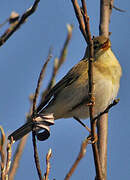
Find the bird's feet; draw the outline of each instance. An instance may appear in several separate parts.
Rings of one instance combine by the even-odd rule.
[[[89,99],[89,102],[85,105],[90,106],[94,106],[95,104],[95,97],[93,96],[92,96],[90,101]]]
[[[98,137],[96,133],[94,138],[91,134],[90,134],[87,139],[88,139],[90,144],[94,144],[98,141]]]

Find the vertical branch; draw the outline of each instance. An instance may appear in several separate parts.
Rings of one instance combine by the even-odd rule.
[[[1,137],[0,138],[0,157],[1,159],[0,164],[1,168],[0,166],[1,170],[1,172],[0,177],[1,175],[1,180],[5,180],[5,159],[6,161],[5,156],[4,146],[5,144],[5,139],[6,139],[4,131],[2,127],[0,126]]]
[[[11,148],[13,143],[13,139],[12,137],[11,141],[6,144],[5,142],[6,138],[3,128],[0,126],[1,137],[0,138],[0,152],[1,162],[0,160],[1,172],[0,179],[2,180],[6,180],[6,179],[8,180],[8,175],[11,163],[12,148],[11,150]],[[6,146],[6,150],[5,152],[5,148]]]
[[[8,174],[10,169],[11,161],[12,149],[11,149],[13,142],[13,138],[10,140],[12,141],[7,143],[7,149],[6,147],[7,153],[6,163],[5,174],[5,178],[8,180]]]
[[[93,63],[94,57],[93,42],[91,38],[91,35],[89,23],[89,18],[87,14],[87,9],[86,5],[85,0],[81,0],[82,4],[82,10],[79,6],[77,2],[77,0],[72,0],[72,3],[74,7],[75,13],[79,23],[80,29],[83,35],[84,37],[85,35],[85,39],[88,44],[89,52],[89,59],[88,72],[89,90],[89,100],[90,98],[89,105],[89,110],[91,126],[92,146],[94,158],[96,173],[96,178],[101,180],[102,178],[102,173],[100,163],[97,146],[96,139],[96,122],[93,122],[92,120],[94,117],[94,95],[93,90],[94,92],[93,81]]]
[[[89,50],[89,54],[88,69],[88,74],[89,90],[89,100],[90,98],[89,105],[89,111],[91,127],[92,144],[92,146],[94,158],[96,173],[96,179],[97,179],[101,180],[103,178],[102,173],[99,157],[97,145],[96,140],[96,121],[92,121],[94,117],[94,105],[95,99],[94,94],[94,90],[93,73],[93,67],[94,53],[93,42],[91,38],[91,35],[89,23],[89,18],[87,14],[87,10],[85,0],[81,0],[82,4],[83,11],[83,15],[85,24],[85,28],[87,36]]]
[[[98,146],[100,161],[103,174],[106,180],[107,174],[107,147],[108,129],[108,113],[107,113],[105,114],[104,114],[99,118],[97,122],[98,140]],[[99,34],[101,35],[105,35],[103,36],[109,37],[109,29],[110,17],[112,10],[114,0],[100,0],[100,17]]]
[[[109,37],[109,29],[110,17],[112,10],[114,0],[100,0],[100,19],[99,30],[99,34],[101,35],[105,35],[103,36]]]
[[[50,49],[48,57],[41,70],[38,80],[37,85],[34,96],[33,100],[32,115],[33,120],[35,120],[36,104],[39,93],[42,80],[44,76],[44,75],[47,65],[51,58],[51,51]],[[42,174],[41,172],[39,159],[38,154],[36,139],[36,132],[34,131],[32,131],[32,139],[33,143],[34,155],[35,163],[38,175],[40,180],[44,179],[42,178]]]
[[[25,146],[28,135],[24,136],[21,140],[18,145],[14,156],[13,157],[13,163],[12,161],[11,166],[9,174],[9,180],[13,180],[17,171],[17,170],[19,166],[19,162],[21,158],[22,153]]]
[[[40,163],[39,160],[37,147],[36,140],[35,132],[32,132],[32,138],[34,151],[34,155],[35,163],[38,175],[40,180],[42,180],[42,175],[40,167]]]
[[[97,126],[98,138],[98,147],[100,162],[103,174],[106,179],[107,173],[107,147],[108,131],[108,113],[106,113],[100,117],[97,122]]]
[[[33,101],[33,108],[32,112],[33,116],[34,116],[36,108],[36,103],[39,93],[42,80],[44,76],[45,71],[48,63],[50,60],[52,55],[51,54],[51,49],[50,49],[48,57],[41,70],[38,80],[37,85],[34,96]]]

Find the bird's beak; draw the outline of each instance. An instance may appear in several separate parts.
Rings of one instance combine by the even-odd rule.
[[[101,49],[106,50],[111,47],[111,44],[109,39],[108,38],[106,42],[103,42],[105,43],[101,45]]]

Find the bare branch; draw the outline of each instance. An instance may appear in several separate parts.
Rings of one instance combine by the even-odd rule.
[[[59,61],[57,69],[57,72],[61,66],[64,62],[66,58],[67,53],[67,49],[72,36],[73,25],[67,24],[67,28],[68,32],[65,42],[61,51],[60,58],[59,56]]]
[[[11,163],[12,149],[11,149],[13,142],[13,137],[10,142],[7,143],[7,156],[6,163],[5,174],[5,178],[8,179],[8,175],[10,168]]]
[[[11,36],[16,30],[18,30],[19,27],[26,21],[29,16],[33,14],[36,10],[39,2],[41,1],[39,0],[35,0],[34,4],[33,5],[33,6],[28,9],[27,10],[21,17],[19,21],[17,21],[12,25],[10,27],[0,38],[0,46],[2,46]]]
[[[30,121],[30,117],[32,121],[32,114],[34,114],[34,112],[32,110],[36,111],[35,110],[36,106],[36,102],[39,92],[40,85],[45,71],[47,64],[49,61],[51,57],[50,53],[50,51],[47,59],[45,63],[42,68],[38,81],[38,84],[36,89],[35,94],[32,99],[31,97],[30,100],[32,105],[33,102],[33,109],[31,106],[29,114],[27,117],[27,121]],[[18,167],[19,162],[24,146],[26,142],[27,137],[28,135],[24,137],[20,142],[18,146],[14,156],[14,160],[12,164],[11,170],[10,171],[10,175],[9,179],[12,180],[14,178],[16,171]],[[35,156],[35,161],[37,162],[36,167],[40,167],[40,165],[39,165],[37,160],[38,158],[37,148],[36,145],[36,140],[34,137],[33,139],[35,142],[33,142],[33,143],[35,147],[34,148],[34,152],[36,153]],[[40,174],[39,172],[41,171],[37,168],[38,170],[38,174]]]
[[[95,117],[94,117],[92,121],[94,121],[101,117],[103,114],[108,113],[108,112],[111,108],[119,103],[120,99],[115,99],[105,110]]]
[[[44,75],[47,65],[51,58],[51,49],[48,56],[48,57],[41,70],[38,80],[37,85],[34,96],[33,100],[33,104],[32,115],[33,121],[35,121],[35,116],[36,106],[36,102],[39,94],[42,78],[43,80]],[[34,155],[35,162],[38,174],[40,180],[42,180],[42,175],[40,167],[39,159],[38,154],[36,141],[36,137],[34,136],[36,136],[36,132],[34,131],[32,131],[32,139],[33,143]]]
[[[9,180],[13,180],[19,166],[19,164],[21,157],[22,154],[28,137],[28,134],[22,138],[19,143],[14,154],[13,159],[13,163],[12,161],[11,166],[9,174]],[[29,97],[30,103],[30,108],[29,112],[26,117],[26,121],[30,121],[30,119],[32,112],[32,106],[33,98],[35,98],[31,96]]]
[[[66,176],[64,180],[69,180],[72,175],[76,169],[78,165],[81,160],[85,155],[86,151],[86,148],[89,142],[89,138],[87,137],[82,143],[80,151],[77,157],[77,158],[69,171]]]
[[[105,35],[103,36],[109,37],[109,30],[110,16],[111,14],[114,1],[115,0],[100,0],[100,19],[99,30],[99,34],[101,35]]]
[[[36,106],[36,101],[39,93],[41,82],[43,78],[43,77],[47,64],[49,61],[51,57],[51,51],[49,51],[49,54],[47,59],[45,63],[46,64],[44,64],[39,77],[37,87],[35,93],[35,94],[32,99],[33,103],[33,108],[30,109],[33,110],[33,111],[29,113],[29,119],[30,119],[31,116],[34,117]],[[11,180],[13,179],[16,172],[17,166],[18,168],[19,161],[25,142],[24,140],[22,141],[21,139],[21,142],[20,142],[15,154],[16,156],[14,157],[14,161],[12,165],[10,177],[12,178]],[[72,35],[72,26],[70,25],[67,26],[68,30],[68,35],[66,40],[60,57],[59,63],[58,67],[59,66],[56,71],[58,71],[58,70],[64,61],[66,56],[67,47]],[[41,177],[39,171],[40,173],[40,168],[39,168],[40,166],[38,156],[36,144],[36,140],[34,136],[33,138],[34,142],[33,143],[35,147],[34,146],[35,151],[34,149],[35,159],[36,164],[37,162],[36,167],[37,167],[39,176]],[[48,127],[47,128],[43,125],[42,124],[42,129],[43,127],[46,131],[46,134],[49,130]],[[38,140],[40,136],[38,135],[42,135],[41,133],[37,135]],[[48,122],[46,123],[49,123],[49,125],[47,124],[47,126],[48,126],[51,124]],[[38,123],[38,126],[40,122],[36,122],[38,121],[35,122]],[[30,114],[34,114],[32,115],[30,115]],[[44,135],[46,135],[45,132]],[[24,139],[26,138],[22,138]],[[33,123],[32,124],[33,126]],[[26,137],[27,139],[27,136]]]
[[[103,114],[108,113],[108,112],[113,106],[117,105],[120,99],[115,99],[106,109],[95,117],[94,117],[92,121],[95,121],[103,115]],[[86,126],[79,118],[75,117],[73,117],[76,121],[80,123],[83,127],[85,127],[87,131],[91,134],[91,129]]]
[[[11,139],[11,141],[7,143],[6,151],[5,150],[5,146],[6,144],[5,139],[6,139],[4,131],[2,127],[0,126],[1,135],[0,142],[0,149],[1,163],[0,161],[1,169],[1,180],[5,180],[8,179],[8,173],[10,168],[11,162],[11,158],[12,152],[11,147],[13,143],[13,139]],[[8,154],[6,156],[5,152],[6,153]]]
[[[82,4],[82,13],[84,20],[85,25],[85,29],[86,33],[88,46],[90,47],[89,50],[90,52],[91,50],[91,55],[93,55],[93,47],[92,48],[89,46],[93,46],[93,43],[91,37],[91,35],[89,23],[89,18],[87,14],[87,9],[85,0],[81,0]]]
[[[107,114],[103,114],[97,122],[98,141],[98,146],[99,154],[101,165],[102,171],[105,178],[106,180],[107,174],[107,146],[108,128],[108,114],[106,113]],[[111,14],[114,1],[115,0],[100,0],[100,16],[99,33],[101,35],[105,35],[103,36],[109,37],[109,30],[110,16]]]
[[[46,173],[44,175],[43,180],[48,180],[49,175],[50,171],[50,159],[52,156],[52,150],[50,148],[46,156]]]
[[[47,89],[48,92],[52,87],[53,82],[56,75],[59,69],[65,60],[67,47],[72,35],[72,26],[68,25],[68,33],[67,38],[65,42],[64,46],[62,50],[60,58],[58,62],[58,65],[56,62],[53,70],[53,75]],[[42,69],[39,77],[37,86],[34,97],[33,102],[33,117],[35,117],[36,102],[39,92],[41,81],[43,77],[43,76],[46,66],[50,59],[50,52],[47,60]],[[35,136],[35,132],[33,132],[33,138],[34,154],[36,166],[40,180],[42,177],[40,167],[38,155],[37,149]],[[48,177],[49,169],[49,163],[48,159],[47,161],[47,171],[45,177],[46,178]],[[44,97],[45,97],[45,94],[46,90],[44,93],[44,96],[42,96],[42,102]],[[34,119],[35,121],[35,118]]]
[[[1,180],[5,180],[5,150],[4,152],[5,139],[6,139],[4,131],[1,125],[0,127],[1,136],[0,141],[0,154],[1,160],[0,164],[1,168]]]
[[[93,152],[95,164],[96,174],[96,178],[98,179],[102,179],[102,172],[101,168],[100,163],[97,146],[96,142],[93,142],[97,139],[96,130],[96,122],[92,122],[92,120],[94,117],[94,102],[95,100],[93,90],[94,92],[93,85],[93,66],[94,54],[93,45],[93,41],[91,37],[91,35],[89,23],[89,18],[87,14],[87,9],[86,5],[85,0],[81,0],[82,4],[82,11],[79,7],[77,0],[72,0],[73,5],[74,7],[75,13],[79,23],[80,27],[80,29],[85,39],[88,44],[89,52],[89,65],[88,70],[89,88],[89,100],[90,98],[89,107],[90,121],[91,125],[91,129],[92,143],[93,141],[92,145]]]
[[[51,48],[48,55],[48,57],[42,68],[39,76],[37,85],[34,96],[33,101],[33,115],[34,115],[36,108],[36,103],[39,93],[42,80],[44,76],[45,71],[48,63],[50,60],[52,56],[51,53]]]
[[[79,118],[75,117],[73,117],[76,121],[80,123],[83,127],[85,127],[88,132],[91,133],[91,129],[86,126]]]
[[[127,12],[124,10],[119,8],[114,5],[113,4],[113,8],[118,11],[121,12]]]
[[[85,2],[85,0],[81,0],[82,2],[83,13],[85,24],[88,42],[89,51],[89,55],[88,74],[89,90],[89,100],[90,98],[89,105],[89,111],[91,127],[91,132],[92,142],[96,140],[96,122],[93,122],[92,120],[94,117],[94,101],[95,103],[94,91],[93,74],[93,65],[94,55],[93,42],[91,36],[90,28],[89,23],[89,19],[87,14],[87,10]],[[97,146],[96,142],[95,141],[92,145],[93,152],[95,164],[96,174],[96,178],[98,179],[102,179],[102,172],[99,157]]]
[[[33,147],[34,151],[34,155],[35,163],[38,174],[40,180],[42,180],[42,173],[41,172],[39,159],[38,154],[37,146],[36,142],[36,138],[35,135],[36,137],[35,132],[34,130],[32,133],[32,135]]]
[[[52,76],[49,83],[48,82],[48,87],[46,89],[42,94],[40,102],[42,102],[40,103],[44,102],[44,99],[47,94],[54,85],[55,83],[55,79],[58,72],[60,68],[66,59],[67,51],[68,46],[71,39],[72,35],[73,26],[69,24],[68,23],[67,28],[68,32],[65,42],[61,51],[61,53],[59,59],[57,58],[55,58],[54,63],[53,69]]]
[[[18,145],[15,153],[13,157],[13,163],[12,161],[11,166],[9,174],[9,180],[13,180],[17,170],[19,166],[19,162],[21,158],[21,156],[23,152],[23,150],[25,146],[28,135],[27,135],[25,136],[21,139],[21,140]]]
[[[79,23],[79,27],[83,36],[86,41],[87,42],[88,42],[86,33],[84,20],[81,12],[80,6],[78,4],[77,0],[71,0],[72,3],[75,11],[75,14]]]

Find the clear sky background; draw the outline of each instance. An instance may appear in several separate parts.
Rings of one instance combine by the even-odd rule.
[[[62,78],[70,68],[82,58],[85,50],[86,44],[80,32],[73,8],[70,0],[62,0],[49,1],[45,0],[40,2],[38,9],[28,20],[0,49],[0,80],[1,84],[0,93],[0,123],[3,127],[6,133],[9,134],[24,123],[26,114],[28,111],[30,106],[28,98],[30,94],[34,92],[41,67],[47,56],[50,46],[53,46],[53,57],[48,67],[45,80],[44,80],[42,88],[46,87],[47,83],[50,78],[54,58],[59,56],[62,47],[67,34],[66,24],[69,23],[74,25],[72,39],[69,45],[67,59],[57,75],[56,81]],[[126,12],[122,13],[115,10],[112,13],[110,27],[112,47],[113,50],[123,68],[123,74],[121,81],[120,91],[118,95],[120,99],[120,103],[110,111],[109,116],[108,154],[108,180],[116,179],[120,180],[124,179],[129,180],[130,178],[130,119],[129,115],[130,111],[130,102],[129,98],[130,86],[130,73],[129,69],[130,65],[130,1],[115,1],[115,5],[120,8],[126,10]],[[51,161],[51,166],[50,179],[56,178],[58,180],[62,180],[65,176],[77,156],[80,149],[80,144],[88,134],[85,129],[72,119],[62,119],[55,122],[55,126],[51,127],[51,136],[46,142],[38,142],[38,147],[42,169],[45,173],[45,155],[50,147],[52,148],[53,154]],[[34,162],[31,135],[30,135],[22,156],[17,174],[15,178],[16,180],[29,179],[38,179]],[[91,144],[87,148],[87,152],[85,157],[80,163],[76,171],[71,178],[73,180],[79,180],[94,179],[95,172],[92,153]],[[6,0],[1,1],[0,10],[0,24],[8,17],[13,10],[21,14],[32,5],[33,1],[22,0],[22,1],[13,0],[13,1]],[[88,9],[88,13],[90,17],[91,29],[92,35],[98,35],[99,17],[99,0],[95,1],[88,0],[87,3]],[[2,29],[0,29],[0,35],[7,28],[6,26]],[[89,120],[85,120],[85,123],[89,125]],[[13,145],[13,152],[17,146]]]

